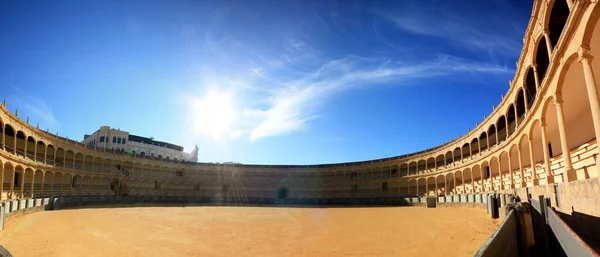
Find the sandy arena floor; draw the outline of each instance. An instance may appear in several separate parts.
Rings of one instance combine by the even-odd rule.
[[[17,257],[26,256],[472,256],[498,225],[498,221],[491,220],[484,210],[464,208],[444,208],[430,209],[419,207],[370,208],[280,208],[258,207],[131,207],[127,208],[108,208],[80,209],[40,212],[28,215],[9,223],[1,234],[0,243]]]

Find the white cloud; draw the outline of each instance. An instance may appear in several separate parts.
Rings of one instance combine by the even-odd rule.
[[[216,139],[246,137],[252,142],[262,139],[305,129],[308,122],[319,117],[318,110],[327,97],[344,91],[379,85],[392,81],[395,86],[401,86],[410,80],[436,77],[448,75],[454,76],[461,73],[509,74],[515,72],[511,69],[494,64],[475,62],[447,55],[441,55],[433,61],[422,63],[405,63],[397,62],[387,59],[363,58],[356,56],[348,56],[344,58],[325,62],[311,73],[295,79],[284,80],[281,86],[261,93],[263,108],[255,108],[243,105],[243,99],[234,99],[232,94],[210,91],[199,98],[191,98],[190,104],[197,122],[194,127],[197,133],[210,136]],[[245,87],[238,87],[241,92],[236,95],[244,95]],[[258,80],[263,83],[270,80]],[[267,76],[261,70],[260,74]],[[255,73],[255,69],[250,70]]]
[[[20,110],[19,116],[26,121],[28,115],[29,116],[31,124],[35,126],[35,123],[39,123],[41,128],[47,128],[54,131],[59,131],[61,127],[60,123],[54,115],[51,106],[41,99],[35,96],[30,92],[26,93],[21,91],[18,87],[13,87],[14,91],[7,99],[7,107],[10,109],[14,108]]]

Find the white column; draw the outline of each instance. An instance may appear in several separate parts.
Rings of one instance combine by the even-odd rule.
[[[559,92],[554,96],[557,117],[557,122],[559,130],[561,146],[563,157],[563,162],[565,167],[563,173],[563,182],[567,182],[577,180],[577,175],[572,166],[571,158],[570,154],[570,150],[568,146],[568,143],[564,121],[564,115],[562,105],[563,101],[562,100],[562,96]]]
[[[550,161],[547,138],[546,133],[546,125],[545,118],[541,119],[541,132],[542,146],[544,157],[545,179],[545,184],[550,184],[554,183],[554,179],[552,175]]]
[[[593,119],[596,138],[599,139],[600,137],[600,102],[598,98],[598,95],[595,82],[595,77],[591,65],[593,58],[589,52],[589,46],[582,45],[579,50],[579,62],[583,64],[584,75],[586,83],[587,93]],[[598,159],[600,156],[600,147],[597,153],[598,153],[596,163],[599,163]]]
[[[533,138],[530,134],[528,137],[530,160],[530,161],[532,176],[532,182],[535,184],[537,172],[536,171],[534,155],[533,148]]]
[[[552,43],[549,36],[549,32],[546,28],[546,30],[544,30],[544,35],[547,47],[548,56],[548,60],[552,60],[552,53],[553,48]],[[560,1],[562,0],[558,0]]]

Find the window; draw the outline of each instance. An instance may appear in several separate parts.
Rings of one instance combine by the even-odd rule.
[[[549,157],[553,157],[553,152],[551,143],[549,141],[548,145]]]
[[[141,156],[145,156],[145,152],[141,152],[140,154]]]
[[[114,140],[112,140],[114,144],[115,143],[117,142],[117,138],[115,137],[111,138]]]
[[[117,138],[117,143],[120,144],[121,144],[121,138],[119,138],[121,137]]]
[[[387,182],[383,182],[382,185],[382,191],[387,191],[388,189],[388,183]]]
[[[154,153],[151,153],[151,157],[154,157]]]
[[[101,135],[99,143],[100,142],[104,142],[105,138],[106,137],[102,136]]]
[[[126,140],[124,137],[122,140],[122,144],[126,144]]]

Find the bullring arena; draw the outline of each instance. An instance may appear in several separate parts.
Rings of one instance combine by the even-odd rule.
[[[536,0],[524,39],[524,44],[510,88],[501,101],[476,127],[455,140],[427,150],[388,158],[348,163],[309,165],[256,165],[195,163],[161,159],[92,147],[40,130],[10,111],[6,102],[0,108],[0,174],[4,229],[0,243],[17,256],[76,256],[87,255],[174,256],[231,255],[254,256],[278,255],[291,256],[324,256],[345,255],[374,256],[461,256],[472,255],[501,231],[500,221],[489,218],[490,195],[511,195],[539,210],[547,198],[552,208],[540,211],[563,249],[570,255],[560,233],[550,220],[555,212],[584,247],[597,249],[600,208],[600,190],[597,165],[599,151],[597,139],[600,135],[600,60],[593,58],[600,55],[600,8],[596,0]],[[421,208],[432,198],[438,208]],[[544,245],[535,234],[535,245]],[[511,219],[505,216],[503,224],[509,224]]]

